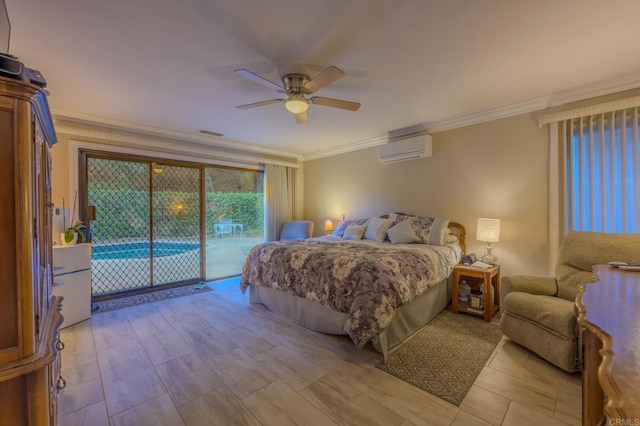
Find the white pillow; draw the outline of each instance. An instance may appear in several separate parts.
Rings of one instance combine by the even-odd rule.
[[[394,220],[390,219],[384,219],[380,217],[375,217],[371,219],[366,228],[364,238],[369,240],[373,240],[379,242],[383,242],[386,236],[387,230],[394,224]]]
[[[392,244],[407,244],[416,243],[420,241],[411,224],[410,220],[405,220],[393,226],[387,230],[387,234]]]
[[[446,243],[446,237],[449,223],[449,219],[441,218],[434,218],[431,226],[429,229],[427,244],[444,246]]]
[[[342,238],[346,240],[361,240],[365,232],[365,226],[361,225],[348,225],[343,234]]]

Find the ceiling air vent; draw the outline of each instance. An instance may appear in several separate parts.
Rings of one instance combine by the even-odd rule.
[[[212,136],[221,137],[225,134],[221,133],[220,133],[212,131],[201,129],[200,128],[197,132],[201,134]]]

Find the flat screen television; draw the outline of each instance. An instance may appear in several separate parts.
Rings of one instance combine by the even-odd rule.
[[[5,0],[0,0],[0,54],[9,54],[10,35],[11,29],[9,18],[5,4]]]

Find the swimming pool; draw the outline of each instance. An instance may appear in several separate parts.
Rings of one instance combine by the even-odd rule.
[[[93,245],[92,250],[92,260],[136,259],[141,258],[150,258],[150,246],[149,242],[133,242],[131,243],[120,243]],[[153,246],[153,253],[154,257],[161,257],[182,254],[191,251],[200,249],[200,243],[176,242],[156,242]]]

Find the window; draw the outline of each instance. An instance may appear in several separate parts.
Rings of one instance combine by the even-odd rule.
[[[566,231],[586,231],[616,233],[625,233],[640,232],[640,149],[638,107],[567,120],[561,123],[560,134],[564,139],[562,146],[564,161],[564,191]]]

